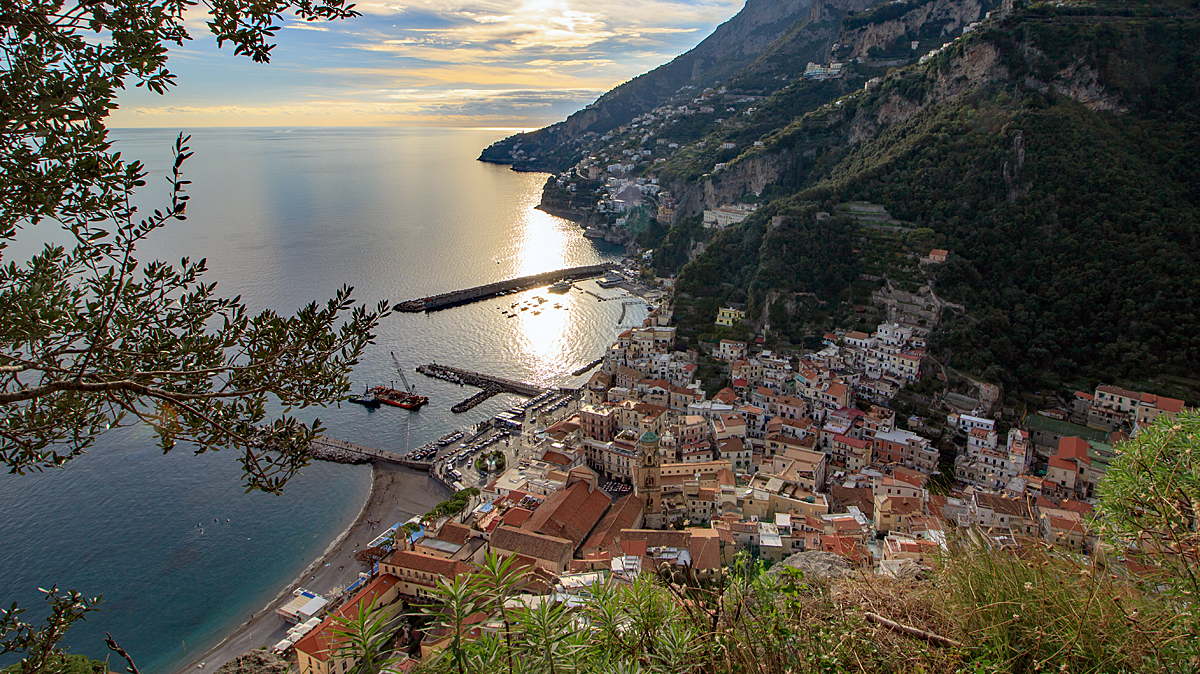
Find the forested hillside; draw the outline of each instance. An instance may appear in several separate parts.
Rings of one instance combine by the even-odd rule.
[[[742,299],[795,342],[846,315],[855,277],[871,268],[865,254],[878,248],[845,219],[815,220],[816,211],[836,212],[837,203],[860,201],[884,204],[894,217],[934,236],[926,241],[952,250],[949,264],[928,270],[941,297],[967,306],[966,314],[947,313],[948,322],[934,337],[934,353],[955,365],[1011,386],[1040,386],[1105,376],[1139,377],[1196,372],[1200,362],[1196,293],[1200,288],[1197,229],[1200,218],[1200,114],[1200,79],[1194,47],[1200,35],[1193,8],[1180,4],[1167,16],[1162,6],[1133,11],[1038,7],[1018,12],[952,44],[926,64],[891,73],[879,85],[806,114],[764,137],[766,146],[742,154],[727,170],[736,173],[737,163],[774,162],[780,175],[767,192],[788,193],[767,203],[749,222],[710,241],[707,251],[683,270],[680,287],[688,293]],[[770,292],[815,293],[826,310],[813,314],[803,299],[762,314]],[[886,244],[916,255],[920,250],[895,240]]]
[[[679,274],[678,287],[695,310],[676,314],[699,329],[719,302],[744,302],[755,328],[779,345],[807,345],[833,327],[861,328],[862,307],[883,283],[910,290],[930,284],[941,299],[963,308],[946,312],[931,341],[933,357],[1013,390],[1081,386],[1118,377],[1130,382],[1165,376],[1191,380],[1200,367],[1200,315],[1194,299],[1200,289],[1200,75],[1195,45],[1200,44],[1200,0],[1102,0],[1028,4],[971,0],[909,0],[887,3],[839,0],[815,3],[752,59],[739,52],[736,70],[706,92],[661,90],[662,99],[688,110],[661,106],[626,128],[576,135],[524,165],[566,172],[547,182],[547,204],[563,203],[613,232],[617,215],[600,207],[605,177],[575,175],[574,162],[590,154],[597,164],[628,163],[621,178],[655,180],[669,197],[669,219],[656,223],[652,208],[626,215],[626,239],[653,250],[656,272]],[[758,211],[745,222],[720,231],[700,227],[701,211],[735,203],[757,204]],[[803,76],[808,61],[843,59],[841,75],[825,80]],[[886,210],[887,223],[866,223],[849,213],[854,202]],[[917,264],[934,246],[952,251],[944,265]],[[558,124],[515,141],[566,133]],[[630,92],[618,87],[596,105],[624,99]]]

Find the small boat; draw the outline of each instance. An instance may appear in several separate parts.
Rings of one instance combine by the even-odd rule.
[[[381,404],[380,399],[368,389],[360,396],[352,396],[348,401],[353,403],[362,405],[369,408],[378,408]]]

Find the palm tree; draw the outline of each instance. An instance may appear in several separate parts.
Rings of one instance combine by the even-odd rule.
[[[379,674],[387,667],[405,658],[389,656],[391,638],[395,634],[390,623],[394,615],[394,606],[376,606],[374,596],[368,601],[359,601],[357,615],[347,617],[337,616],[333,631],[337,657],[351,659],[354,663],[345,674]]]

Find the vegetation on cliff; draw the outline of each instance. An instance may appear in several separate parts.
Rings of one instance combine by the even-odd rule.
[[[693,49],[656,69],[618,86],[584,109],[562,122],[536,131],[514,135],[490,146],[481,153],[480,160],[511,165],[520,170],[562,171],[585,156],[596,138],[627,123],[635,117],[682,94],[697,93],[706,87],[715,86],[756,62],[765,49],[781,37],[807,23],[810,3],[800,0],[749,0],[741,11]]]
[[[1193,159],[1200,147],[1200,74],[1192,45],[1200,38],[1200,25],[1193,12],[1180,10],[1169,19],[1079,16],[1040,7],[1015,14],[951,45],[926,65],[894,72],[875,87],[802,114],[762,136],[765,146],[746,152],[733,163],[781,157],[779,177],[763,194],[775,198],[741,227],[718,236],[682,274],[679,286],[688,292],[741,299],[763,312],[768,292],[811,293],[840,307],[832,316],[849,322],[856,273],[877,274],[882,270],[869,257],[892,249],[913,257],[919,252],[896,241],[881,241],[853,222],[817,221],[812,214],[852,200],[884,204],[896,219],[934,235],[929,242],[952,250],[949,264],[925,270],[943,298],[966,305],[966,315],[952,315],[934,340],[935,353],[953,364],[1014,388],[1089,382],[1105,376],[1140,377],[1166,372],[1196,372],[1200,365],[1200,341],[1194,299],[1200,287],[1196,223],[1200,222],[1200,175]],[[796,314],[759,316],[796,343],[823,327],[808,320],[799,301]],[[777,215],[787,215],[782,226],[769,224]]]

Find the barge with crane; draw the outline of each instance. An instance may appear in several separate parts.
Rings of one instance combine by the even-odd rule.
[[[389,352],[404,388],[403,390],[382,386],[377,386],[370,390],[376,399],[381,403],[410,410],[416,410],[430,401],[428,397],[417,394],[405,376],[402,368],[394,352]]]

